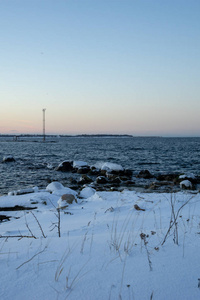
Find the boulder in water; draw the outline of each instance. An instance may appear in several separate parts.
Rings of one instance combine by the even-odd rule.
[[[73,161],[73,168],[78,169],[81,167],[85,167],[88,166],[88,163],[83,161]]]
[[[139,178],[149,179],[153,177],[153,175],[147,170],[141,170],[137,176]]]
[[[77,173],[80,174],[86,174],[90,171],[90,167],[88,166],[81,166],[83,167],[79,167],[77,170]]]
[[[13,156],[11,155],[7,155],[9,156],[4,156],[2,162],[4,163],[11,162],[15,162],[15,160]]]
[[[171,181],[175,183],[177,182],[178,175],[176,174],[160,174],[155,178],[159,181]]]
[[[60,163],[56,169],[56,171],[69,172],[73,170],[73,165],[72,167],[73,162],[71,161],[67,161],[69,160],[65,161],[64,160],[61,164]]]
[[[80,184],[87,184],[92,182],[93,180],[88,176],[84,174],[83,174],[78,182]]]
[[[105,178],[107,177],[102,176],[98,176],[96,179],[96,183],[99,184],[107,184],[108,182],[109,181]]]

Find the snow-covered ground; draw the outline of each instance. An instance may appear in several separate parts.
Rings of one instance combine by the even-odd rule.
[[[141,193],[125,190],[121,192],[96,192],[89,188],[82,192],[82,199],[74,192],[75,201],[63,209],[57,210],[58,205],[61,201],[62,193],[73,194],[70,190],[55,184],[42,191],[34,189],[34,193],[19,195],[15,193],[0,197],[0,207],[13,207],[17,205],[37,208],[33,210],[15,211],[1,211],[0,213],[12,217],[9,221],[0,223],[0,263],[1,267],[0,276],[0,299],[4,300],[9,299],[38,299],[48,300],[63,299],[99,300],[106,299],[140,299],[200,299],[200,193],[182,192],[174,194],[150,193]]]

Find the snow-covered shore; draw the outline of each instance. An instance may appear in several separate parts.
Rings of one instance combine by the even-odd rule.
[[[64,208],[57,209],[63,194],[71,194],[70,189],[54,183],[45,190],[34,189],[34,192],[22,195],[10,195],[0,197],[1,215],[6,215],[10,217],[10,221],[0,222],[0,258],[1,262],[0,283],[0,299],[6,300],[15,299],[84,299],[137,299],[200,299],[200,293],[200,269],[199,265],[200,255],[198,250],[200,246],[200,196],[198,192],[160,193],[142,193],[126,190],[119,192],[99,192],[89,189],[83,190],[81,194],[72,193],[75,199],[72,204],[65,203]],[[16,205],[35,209],[29,210],[9,211],[9,207],[15,207]]]

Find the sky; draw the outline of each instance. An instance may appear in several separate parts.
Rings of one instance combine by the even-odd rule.
[[[177,136],[200,136],[200,0],[50,0],[0,0],[0,133],[18,134],[23,133],[42,133],[43,116],[42,109],[46,107],[45,124],[47,134],[97,134],[102,133],[142,135]]]

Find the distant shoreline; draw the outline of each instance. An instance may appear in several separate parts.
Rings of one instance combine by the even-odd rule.
[[[79,134],[75,135],[65,134],[47,134],[46,133],[45,138],[60,138],[58,137],[65,138],[110,138],[200,138],[199,136],[157,136],[153,135],[151,136],[143,135],[145,136],[137,135],[139,136],[127,134]],[[13,138],[13,140],[17,140],[21,138],[39,138],[43,139],[44,136],[41,134],[0,134],[0,138]]]
[[[131,138],[133,137],[132,135],[124,134],[86,134],[70,135],[66,135],[60,134],[56,135],[46,134],[45,136],[46,138],[51,137],[49,138],[55,137],[53,138],[62,137],[127,137]],[[0,137],[11,137],[16,138],[25,137],[42,138],[43,138],[43,135],[37,134],[1,134]]]

